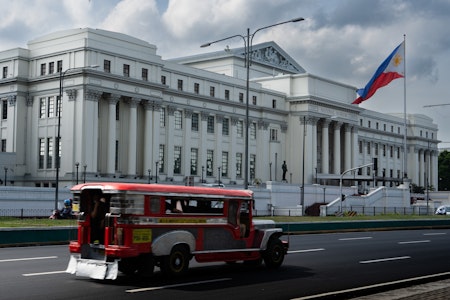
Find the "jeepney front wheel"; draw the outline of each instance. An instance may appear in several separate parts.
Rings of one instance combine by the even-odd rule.
[[[268,268],[273,269],[280,267],[284,259],[285,254],[283,245],[280,239],[276,238],[272,238],[269,242],[266,249],[263,254],[263,258],[265,263]]]
[[[189,266],[190,256],[188,249],[185,245],[177,245],[172,248],[171,253],[167,256],[163,257],[160,267],[162,272],[166,275],[171,276],[180,276],[187,272]]]

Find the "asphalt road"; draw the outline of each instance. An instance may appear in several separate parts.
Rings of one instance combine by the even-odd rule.
[[[333,294],[332,299],[347,299],[351,297],[382,290],[383,286],[364,292],[364,287],[386,284],[400,280],[441,273],[450,271],[449,257],[450,249],[450,230],[441,230],[422,230],[299,235],[290,237],[290,252],[279,270],[268,270],[264,266],[252,267],[238,263],[233,265],[219,264],[199,264],[192,261],[188,275],[179,279],[164,278],[157,269],[153,278],[149,279],[121,276],[115,281],[96,281],[64,273],[69,257],[67,245],[14,248],[0,248],[0,299],[171,299],[195,300],[202,299],[313,299]]]

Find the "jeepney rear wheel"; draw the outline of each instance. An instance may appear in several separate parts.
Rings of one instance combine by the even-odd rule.
[[[139,261],[139,265],[137,269],[138,274],[143,277],[150,277],[152,276],[154,271],[155,263],[153,256],[150,254],[143,254],[142,256],[141,254]]]
[[[268,268],[273,269],[280,267],[284,259],[285,254],[283,245],[280,239],[276,238],[269,240],[269,242],[267,248],[264,252],[263,254],[263,258],[265,263]]]
[[[138,268],[138,265],[137,260],[134,256],[133,258],[127,258],[120,260],[118,266],[118,270],[126,275],[131,275],[135,274]]]
[[[190,254],[187,247],[183,245],[177,245],[172,248],[171,253],[167,256],[163,257],[160,267],[162,272],[166,275],[171,276],[180,276],[187,272],[188,268],[189,268]]]

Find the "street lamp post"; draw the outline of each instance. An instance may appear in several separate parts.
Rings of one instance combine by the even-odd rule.
[[[8,185],[7,184],[7,174],[8,168],[6,167],[4,167],[5,174],[4,181],[4,186]]]
[[[55,164],[56,162],[56,167],[55,190],[55,210],[59,209],[58,208],[58,203],[59,181],[60,157],[60,141],[61,119],[61,109],[63,93],[63,81],[66,74],[71,71],[87,69],[88,68],[97,68],[99,65],[94,65],[90,66],[69,68],[62,72],[62,70],[57,70],[60,72],[59,81],[59,97],[57,100],[57,107],[56,111],[58,116],[57,130],[56,145],[55,151],[56,157]]]
[[[244,185],[245,189],[248,189],[249,170],[248,171],[249,147],[249,135],[248,137],[249,129],[249,77],[251,61],[251,54],[252,42],[255,35],[258,31],[287,23],[303,21],[305,18],[296,18],[288,21],[282,22],[259,28],[250,35],[250,28],[247,28],[247,34],[245,35],[238,34],[214,41],[201,45],[201,47],[207,47],[215,43],[238,37],[242,38],[244,42],[245,59],[246,71],[246,113],[245,118],[246,122],[245,129],[245,160],[244,181]]]
[[[218,167],[218,183],[220,186],[221,180],[221,167]]]
[[[78,175],[79,173],[78,174],[79,166],[79,162],[77,162],[75,163],[76,169],[76,184],[80,183],[79,182],[78,178],[79,179]]]
[[[158,166],[159,162],[157,160],[155,163],[156,166],[155,171],[155,183],[158,183]]]
[[[342,188],[343,176],[347,173],[351,171],[357,170],[366,167],[375,165],[373,164],[375,163],[370,163],[368,164],[362,165],[357,167],[346,170],[345,171],[341,173],[340,178],[340,211],[341,215],[343,213],[342,206],[343,199]]]
[[[151,182],[151,169],[148,169],[148,175],[149,173],[148,178],[148,184],[152,183]]]
[[[86,181],[86,173],[87,165],[86,164],[82,167],[84,168],[83,177],[83,183],[87,182]]]

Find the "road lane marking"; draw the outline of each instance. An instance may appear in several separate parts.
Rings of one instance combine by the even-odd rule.
[[[51,272],[47,272],[33,273],[23,274],[21,275],[27,277],[34,276],[48,275],[59,274],[66,273],[66,271],[52,271]]]
[[[0,264],[2,262],[11,262],[22,261],[39,260],[48,259],[52,259],[59,258],[56,256],[49,256],[47,257],[38,257],[24,258],[12,259],[8,259],[0,260]]]
[[[326,249],[322,248],[318,248],[316,249],[312,249],[298,250],[294,250],[286,252],[289,254],[298,253],[303,253],[312,252],[323,251]]]
[[[441,235],[445,235],[448,233],[426,233],[423,235],[428,236]]]
[[[398,257],[395,257],[379,259],[370,260],[362,261],[358,262],[361,264],[377,263],[382,262],[391,261],[400,260],[409,259],[412,257],[408,256],[402,256]]]
[[[353,238],[341,238],[337,240],[344,241],[359,240],[372,239],[372,237],[357,237]]]
[[[143,288],[134,289],[126,290],[127,293],[135,293],[148,291],[152,291],[170,288],[180,287],[184,286],[197,285],[201,284],[218,282],[223,281],[232,280],[232,278],[219,278],[221,279],[208,280],[204,281],[192,282],[176,284],[170,285],[153,287]]]
[[[428,243],[431,241],[429,240],[418,240],[416,241],[410,241],[398,242],[398,244],[409,244],[424,243]]]
[[[449,276],[450,272],[444,272],[446,273],[441,273],[410,278],[387,282],[364,286],[343,290],[328,292],[320,294],[306,296],[295,298],[290,299],[293,300],[302,300],[321,299],[331,296],[335,298],[339,298],[338,294],[339,295],[345,295],[345,294],[359,291],[363,291],[383,287],[389,287],[399,285],[397,284],[420,282],[425,279],[430,280],[428,279],[440,278],[443,276]]]

